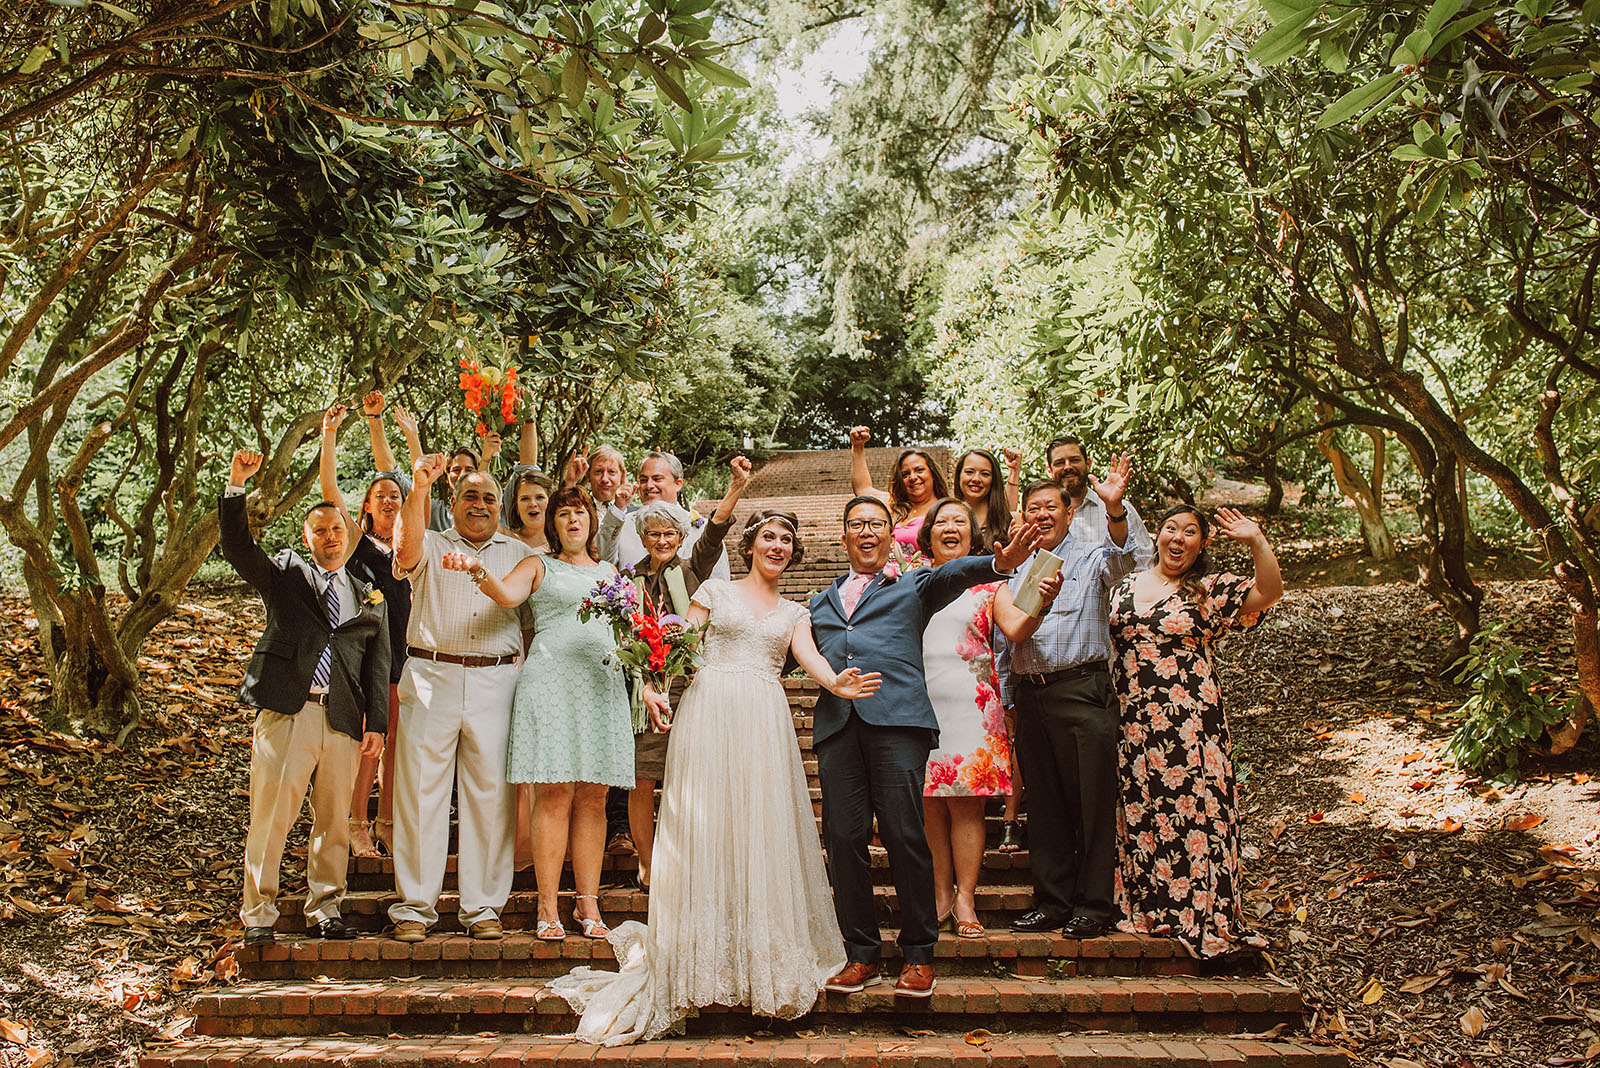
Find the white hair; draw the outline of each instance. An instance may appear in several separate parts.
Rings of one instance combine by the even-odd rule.
[[[651,460],[659,460],[666,463],[674,480],[681,482],[684,478],[684,470],[681,462],[673,453],[656,450],[648,453],[640,462],[641,472],[645,463]]]
[[[651,522],[665,523],[677,529],[682,537],[687,538],[692,518],[688,510],[676,504],[662,500],[654,500],[643,505],[634,513],[633,520],[637,532],[642,538]]]

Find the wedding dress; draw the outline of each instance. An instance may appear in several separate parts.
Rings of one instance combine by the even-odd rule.
[[[730,582],[710,579],[693,595],[710,613],[703,664],[683,697],[672,724],[653,859],[648,924],[623,922],[609,935],[620,971],[579,968],[549,986],[582,1014],[577,1038],[612,1046],[652,1038],[674,1029],[700,1006],[745,1004],[756,1014],[792,1020],[810,1011],[825,981],[846,963],[802,763],[780,675],[794,627],[808,613],[803,606],[784,600],[759,619]]]

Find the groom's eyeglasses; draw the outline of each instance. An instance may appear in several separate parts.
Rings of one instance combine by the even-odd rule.
[[[845,529],[851,533],[861,533],[865,531],[880,533],[890,528],[890,521],[882,519],[852,519],[845,522]]]

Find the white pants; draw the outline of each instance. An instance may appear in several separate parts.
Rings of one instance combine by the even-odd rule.
[[[400,900],[388,910],[393,922],[418,921],[431,926],[438,921],[437,905],[448,858],[451,781],[455,781],[459,816],[457,869],[460,898],[459,919],[463,926],[498,917],[509,896],[513,875],[515,788],[505,780],[511,706],[519,670],[514,664],[475,668],[408,657],[399,688],[399,726],[393,792],[395,885]]]
[[[298,817],[309,786],[312,816],[307,863],[308,894],[303,912],[308,924],[338,917],[346,888],[349,841],[348,810],[359,756],[360,742],[329,727],[325,707],[309,701],[297,715],[285,715],[264,709],[258,712],[254,727],[250,773],[250,820],[245,849],[243,904],[239,916],[246,927],[273,927],[280,915],[276,905],[282,856],[288,832]]]

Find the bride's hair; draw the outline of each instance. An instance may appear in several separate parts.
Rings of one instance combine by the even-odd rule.
[[[752,561],[755,539],[762,528],[772,523],[777,523],[787,527],[793,536],[793,552],[790,562],[790,566],[798,564],[804,559],[804,546],[798,527],[798,520],[794,513],[783,509],[770,508],[757,510],[747,520],[740,537],[739,551],[748,564]]]

